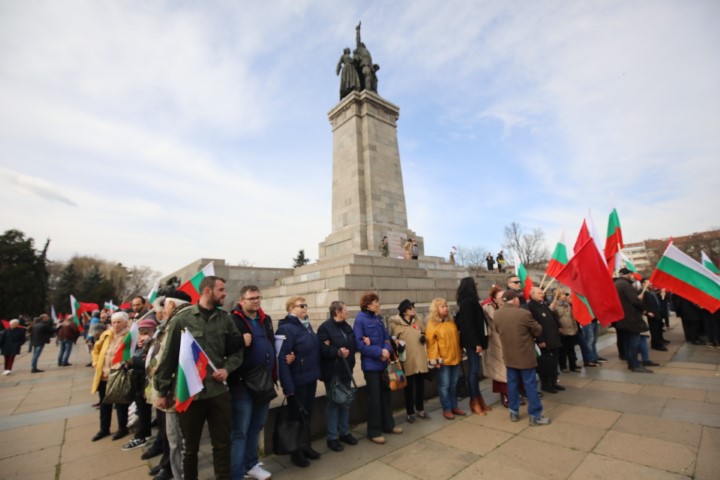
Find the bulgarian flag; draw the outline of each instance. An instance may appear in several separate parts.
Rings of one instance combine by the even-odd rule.
[[[664,288],[675,293],[709,311],[714,312],[720,309],[720,277],[704,266],[697,262],[677,248],[670,242],[657,265],[650,278],[651,283],[659,288]]]
[[[154,286],[148,294],[146,298],[147,298],[147,303],[148,305],[152,305],[155,300],[157,299],[158,295],[158,290],[157,286]]]
[[[208,357],[189,331],[185,329],[181,334],[181,338],[178,362],[178,370],[176,378],[176,400],[175,407],[177,412],[183,412],[189,407],[195,396],[203,390],[203,382],[206,376],[208,364],[214,369]]]
[[[73,322],[77,325],[80,332],[84,331],[82,324],[80,320],[80,316],[83,311],[82,307],[82,303],[77,301],[77,299],[72,295],[70,295],[70,300]]]
[[[514,253],[514,259],[516,274],[519,278],[521,282],[521,287],[525,299],[529,301],[530,295],[530,290],[532,289],[533,285],[532,279],[530,278],[524,265],[520,261],[519,257],[515,251]]]
[[[638,273],[636,268],[632,262],[630,260],[624,253],[620,252],[619,252],[623,262],[624,263],[626,268],[631,271],[634,278],[639,281],[642,280],[642,276]]]
[[[713,263],[703,250],[702,252],[701,250],[701,261],[702,265],[717,275],[720,275],[720,269],[716,266]]]
[[[114,304],[112,300],[105,302],[103,308],[107,310],[109,310],[113,312],[117,310],[119,307],[115,305]]]
[[[564,229],[556,246],[547,267],[545,275],[555,279],[557,274],[568,261],[569,259],[567,249],[564,238]]]
[[[192,304],[197,303],[200,297],[200,284],[204,278],[215,275],[213,262],[211,262],[197,273],[188,281],[181,285],[178,289],[190,295]]]
[[[589,324],[594,319],[594,315],[586,297],[572,290],[571,291],[572,311],[574,319],[584,326]]]
[[[615,256],[624,246],[622,235],[622,231],[618,214],[616,208],[613,208],[609,216],[607,233],[604,251],[604,255],[610,269],[614,269],[615,263]]]
[[[129,331],[124,337],[115,354],[111,363],[115,364],[120,362],[129,361],[135,351],[137,343],[139,331],[138,326],[138,322],[133,322]]]

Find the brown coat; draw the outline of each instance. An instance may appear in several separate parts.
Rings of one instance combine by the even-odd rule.
[[[421,343],[420,339],[425,329],[422,320],[416,317],[409,325],[398,315],[394,315],[389,321],[390,335],[406,342],[406,360],[402,362],[404,373],[409,376],[419,373],[424,373],[428,372],[428,359],[425,345]]]
[[[561,336],[575,336],[578,332],[578,326],[572,314],[572,305],[568,303],[562,304],[556,303],[553,311],[557,314],[560,326],[559,331]]]
[[[500,335],[503,351],[504,362],[507,367],[518,369],[529,369],[537,367],[535,348],[535,338],[542,333],[542,326],[533,318],[531,313],[527,310],[512,306],[505,306],[495,312],[494,317],[495,326]]]

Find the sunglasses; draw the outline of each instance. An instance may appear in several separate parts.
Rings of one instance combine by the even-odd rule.
[[[308,305],[304,303],[296,305],[296,307],[305,309],[306,307],[307,309]]]
[[[518,280],[519,281],[511,281],[510,283],[516,284],[520,284],[522,282]]]
[[[262,296],[255,296],[253,297],[249,297],[245,298],[245,300],[251,302],[258,301],[262,299]]]

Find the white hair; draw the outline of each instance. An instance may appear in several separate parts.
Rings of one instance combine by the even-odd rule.
[[[177,307],[184,305],[190,302],[187,302],[189,301],[178,299],[179,298],[166,297],[165,300],[166,304],[168,301],[172,301],[176,308]]]
[[[20,321],[17,319],[12,319],[11,321],[10,319],[9,325],[14,325],[16,326],[20,324]]]
[[[111,322],[113,320],[122,320],[127,322],[129,319],[129,317],[127,313],[123,311],[119,311],[112,314],[111,318]]]

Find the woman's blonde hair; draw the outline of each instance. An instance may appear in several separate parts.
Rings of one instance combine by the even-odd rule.
[[[439,323],[443,321],[452,320],[450,316],[448,310],[448,316],[444,318],[441,317],[439,313],[439,307],[443,304],[447,304],[447,300],[443,298],[436,298],[432,300],[430,305],[428,318],[427,319],[427,324],[435,323]]]
[[[298,301],[305,302],[305,298],[301,296],[291,296],[285,303],[286,311],[289,313]]]

